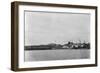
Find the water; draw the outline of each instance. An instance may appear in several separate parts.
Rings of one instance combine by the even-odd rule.
[[[61,50],[25,50],[25,59],[24,57],[25,61],[44,61],[57,60],[65,60],[78,59],[86,59],[90,58],[90,50],[88,49],[70,49],[64,50],[65,49]]]

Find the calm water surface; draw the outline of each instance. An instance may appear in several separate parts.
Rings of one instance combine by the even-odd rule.
[[[24,60],[27,61],[43,61],[56,60],[64,60],[77,59],[86,59],[90,58],[90,50],[88,49],[76,49],[78,50],[74,49],[69,49],[65,50],[25,50],[25,54],[24,52],[25,57]]]

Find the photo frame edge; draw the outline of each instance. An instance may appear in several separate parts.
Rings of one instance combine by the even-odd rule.
[[[18,68],[18,6],[16,2],[12,2],[11,5],[11,70],[16,71]],[[16,32],[16,33],[15,34],[15,32]]]

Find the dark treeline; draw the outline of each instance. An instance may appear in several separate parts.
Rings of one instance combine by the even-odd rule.
[[[45,45],[38,45],[34,46],[36,45],[32,46],[25,46],[25,50],[48,50],[52,49],[50,50],[57,49],[90,49],[90,43],[84,43],[86,42],[82,43],[78,43],[70,42],[70,41],[62,45],[60,44],[52,43]]]

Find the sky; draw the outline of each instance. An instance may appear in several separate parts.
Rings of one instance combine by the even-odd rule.
[[[39,12],[25,11],[25,45],[40,45],[52,43],[61,44],[63,44],[69,41],[73,41],[75,42],[79,41],[79,40],[83,42],[84,41],[89,42],[90,40],[90,14],[86,14],[74,13],[62,13],[46,12]]]

